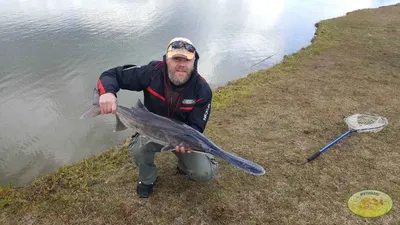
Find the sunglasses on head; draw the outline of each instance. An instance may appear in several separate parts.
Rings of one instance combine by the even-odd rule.
[[[170,46],[175,49],[183,48],[184,47],[187,51],[191,52],[195,52],[195,47],[192,45],[188,43],[181,41],[175,41],[171,43]]]

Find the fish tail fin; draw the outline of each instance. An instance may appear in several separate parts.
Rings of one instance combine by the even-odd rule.
[[[97,116],[101,114],[101,111],[99,106],[92,106],[91,108],[80,117],[80,119],[84,119],[91,118]]]
[[[127,129],[128,127],[124,125],[118,116],[116,114],[116,123],[114,131],[115,132],[121,131]]]

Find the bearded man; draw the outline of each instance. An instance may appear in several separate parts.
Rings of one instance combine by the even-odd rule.
[[[117,105],[117,92],[121,89],[135,91],[143,91],[144,97],[144,104],[148,110],[156,114],[182,122],[192,127],[200,132],[204,132],[211,111],[212,91],[205,79],[201,77],[197,70],[199,55],[192,42],[188,38],[178,37],[171,40],[167,46],[166,51],[162,61],[153,60],[146,65],[139,66],[135,65],[126,65],[113,68],[103,72],[98,79],[97,87],[100,92],[100,106],[102,114],[115,113]],[[154,160],[155,153],[159,152],[163,146],[153,142],[149,142],[146,138],[137,133],[133,135],[128,149],[138,169],[138,183],[136,189],[138,196],[145,199],[150,196],[157,179],[157,170]],[[181,146],[176,146],[174,153],[177,158],[177,172],[192,180],[199,181],[210,181],[216,174],[218,164],[212,155],[193,152]]]

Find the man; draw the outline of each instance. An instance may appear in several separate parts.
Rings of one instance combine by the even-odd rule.
[[[210,115],[212,96],[212,92],[208,84],[197,72],[197,67],[199,56],[190,39],[179,37],[171,40],[167,46],[167,50],[162,61],[152,61],[148,64],[143,66],[127,65],[116,67],[103,72],[98,79],[97,87],[100,91],[100,106],[102,114],[115,113],[117,104],[117,92],[121,89],[144,92],[144,104],[148,110],[159,115],[183,122],[200,132],[204,131]],[[157,169],[154,163],[154,154],[160,151],[163,146],[153,142],[143,145],[148,140],[135,133],[128,148],[138,169],[139,175],[139,181],[137,187],[137,193],[142,198],[147,198],[152,193],[157,177]],[[218,164],[212,156],[194,152],[177,145],[174,152],[178,159],[177,169],[180,174],[184,174],[187,178],[198,181],[210,181],[215,175]]]

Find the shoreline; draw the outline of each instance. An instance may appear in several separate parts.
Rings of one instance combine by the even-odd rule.
[[[178,218],[190,218],[191,223],[212,223],[231,224],[240,219],[243,223],[302,224],[311,221],[321,224],[361,224],[367,221],[348,212],[345,202],[350,194],[361,188],[372,187],[383,190],[390,194],[394,202],[400,201],[400,180],[393,175],[400,172],[396,162],[397,131],[399,127],[398,105],[395,96],[400,96],[397,86],[400,82],[398,66],[400,57],[400,21],[394,15],[400,15],[400,4],[376,8],[351,11],[344,16],[323,20],[315,24],[315,34],[308,46],[284,57],[282,61],[267,69],[261,69],[213,90],[213,108],[205,134],[219,146],[265,166],[267,174],[263,177],[252,177],[219,160],[221,172],[210,185],[194,184],[173,173],[175,159],[170,155],[156,156],[156,164],[160,165],[159,172],[162,180],[154,197],[145,204],[135,197],[135,183],[137,179],[137,171],[126,149],[127,142],[96,155],[86,157],[76,163],[59,168],[56,172],[38,178],[32,184],[21,187],[0,187],[0,220],[10,224],[33,221],[43,224],[62,223],[107,223],[124,224],[133,221],[144,223],[184,223]],[[371,111],[389,118],[389,127],[377,134],[358,134],[343,140],[313,163],[299,168],[299,163],[346,129],[342,116],[360,111]],[[395,205],[392,212],[370,224],[378,224],[400,221],[399,210]],[[159,209],[165,209],[155,218],[147,219]],[[191,214],[200,208],[197,215]],[[167,200],[170,204],[165,206]]]

